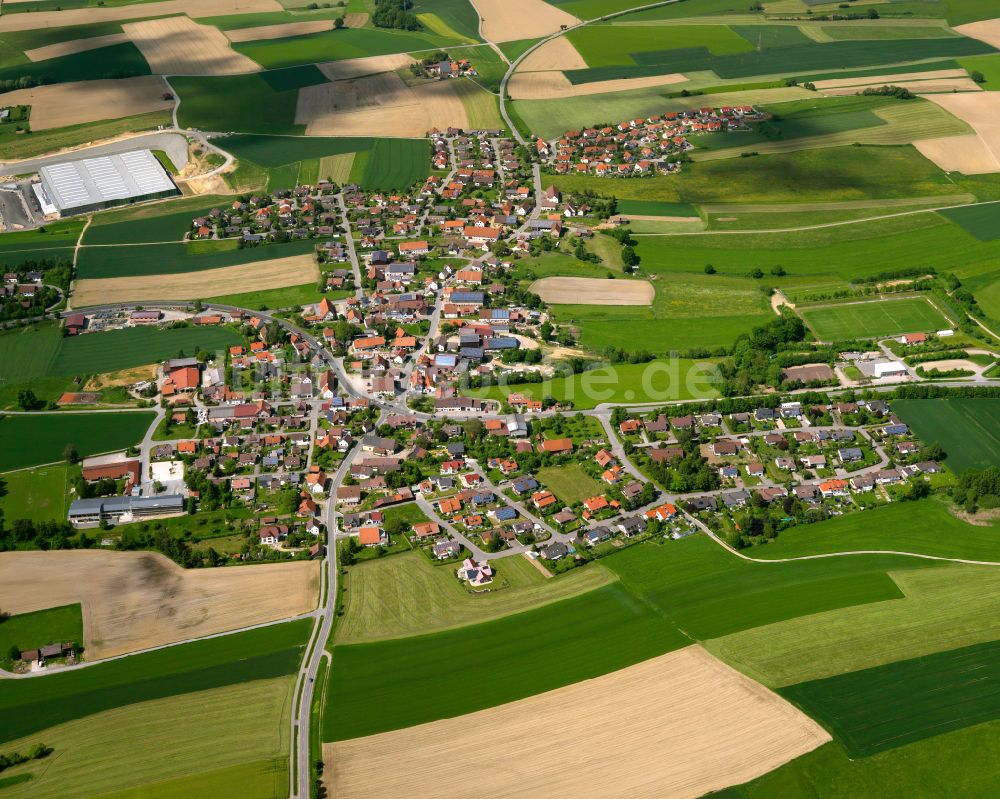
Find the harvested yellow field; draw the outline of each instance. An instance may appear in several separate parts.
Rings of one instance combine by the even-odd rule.
[[[328,179],[335,183],[340,184],[348,183],[350,174],[355,158],[356,153],[344,153],[331,156],[326,156],[320,159],[319,174],[320,178]]]
[[[579,19],[556,7],[540,0],[471,0],[481,19],[481,31],[487,41],[500,42],[539,38],[559,31],[562,25],[572,26],[578,23]]]
[[[939,94],[924,95],[929,100],[970,125],[980,143],[976,145],[966,138],[962,143],[954,139],[952,145],[956,150],[963,144],[968,144],[973,151],[967,153],[949,153],[939,145],[922,148],[918,146],[921,152],[944,169],[951,171],[944,163],[955,164],[962,163],[965,169],[957,170],[967,174],[977,174],[1000,171],[1000,95],[993,92],[978,92],[974,93]],[[943,156],[944,164],[933,157],[935,151]]]
[[[304,88],[299,91],[295,122],[306,126],[306,134],[316,136],[375,136],[409,138],[423,137],[432,128],[444,129],[450,126],[468,128],[468,121],[464,106],[454,89],[451,81],[433,81],[408,87],[396,73],[388,72],[364,78],[338,81]]]
[[[232,42],[243,42],[283,38],[304,35],[332,30],[334,26],[333,20],[314,20],[308,21],[259,26],[225,31],[224,35]]]
[[[965,136],[936,138],[917,141],[913,143],[917,150],[943,170],[949,172],[957,172],[968,175],[1000,172],[1000,161],[977,134],[970,134]]]
[[[216,28],[196,23],[185,16],[123,24],[123,31],[140,50],[154,73],[174,75],[229,75],[259,71],[261,67],[249,58],[233,50],[224,34]]]
[[[283,11],[283,7],[275,0],[163,0],[159,2],[136,3],[131,5],[92,7],[74,9],[16,14],[5,14],[0,17],[0,32],[10,32],[52,28],[181,14],[196,18],[265,12]]]
[[[93,376],[87,382],[81,390],[87,392],[100,390],[111,387],[126,386],[146,380],[151,380],[155,378],[159,364],[144,365]]]
[[[123,33],[115,33],[106,35],[61,42],[25,51],[25,55],[33,62],[43,61],[49,59],[88,51],[100,48],[124,43],[128,41],[128,37]]]
[[[816,81],[815,86],[818,91],[839,88],[890,85],[897,85],[901,82],[907,82],[915,80],[921,80],[961,78],[967,78],[968,74],[964,69],[956,68],[922,72],[848,78],[839,78]]]
[[[71,83],[53,84],[18,90],[4,94],[4,103],[11,105],[24,104],[31,105],[31,128],[38,131],[109,119],[121,118],[172,108],[173,100],[163,100],[163,94],[169,89],[161,77],[153,75],[120,79],[99,80]]]
[[[913,93],[928,94],[947,92],[977,92],[982,91],[982,87],[967,77],[949,78],[895,82],[891,85],[907,88]],[[836,96],[853,95],[859,93],[859,87],[839,87],[822,90],[822,93],[827,96]]]
[[[555,71],[577,69],[585,69],[589,66],[566,36],[561,36],[547,42],[532,52],[518,66],[518,72],[547,71]]]
[[[405,54],[386,55],[374,56],[317,64],[322,73],[331,81],[343,80],[368,76],[404,68],[415,62],[413,58]]]
[[[607,280],[588,278],[560,277],[547,277],[536,281],[531,286],[529,290],[541,297],[543,301],[554,304],[623,305],[651,305],[655,292],[651,282],[635,280]]]
[[[1000,49],[1000,19],[990,19],[956,26],[953,30],[965,36],[982,41],[995,48]]]
[[[85,658],[93,660],[299,615],[316,608],[321,564],[312,560],[244,567],[185,570],[159,553],[88,550],[4,552],[0,556],[0,608],[15,614],[80,602],[83,611]]]
[[[676,73],[627,79],[620,79],[572,84],[561,71],[535,72],[524,72],[518,71],[511,78],[508,84],[509,95],[515,100],[541,100],[594,95],[660,86],[686,82],[687,78],[683,74]]]
[[[319,280],[318,268],[312,255],[304,254],[241,265],[183,273],[79,280],[74,283],[71,299],[72,307],[79,308],[115,302],[153,300],[183,300],[273,289]],[[137,248],[137,257],[141,257],[141,248]]]
[[[497,799],[569,797],[576,799],[690,799],[753,779],[831,740],[828,733],[784,699],[712,657],[699,646],[692,646],[607,675],[491,709],[392,732],[324,745],[324,775],[329,795],[342,798],[408,799],[414,796],[457,799],[469,796],[470,771],[474,773],[475,793]],[[545,768],[552,763],[566,764],[564,768]]]
[[[344,19],[345,27],[350,28],[357,28],[364,27],[370,19],[370,15],[366,12],[352,12],[344,14]]]

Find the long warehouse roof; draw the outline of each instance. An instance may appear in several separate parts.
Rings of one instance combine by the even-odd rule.
[[[40,168],[40,174],[50,198],[60,210],[71,209],[111,201],[151,195],[174,189],[174,184],[162,165],[149,150],[138,150],[125,153],[60,163]]]

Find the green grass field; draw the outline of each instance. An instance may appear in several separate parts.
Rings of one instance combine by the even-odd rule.
[[[308,159],[359,151],[371,148],[375,140],[368,137],[347,138],[343,137],[299,137],[238,134],[224,138],[219,143],[223,148],[240,158],[248,159],[266,168],[270,168]]]
[[[577,570],[547,581],[536,567],[521,557],[504,558],[495,562],[497,576],[493,586],[498,587],[505,582],[511,586],[487,594],[471,595],[455,577],[455,565],[431,565],[421,553],[412,552],[362,563],[349,569],[345,582],[347,590],[343,617],[338,620],[336,639],[338,644],[355,643],[423,634],[481,623],[588,592],[612,581],[614,576],[600,566]]]
[[[154,242],[178,242],[189,232],[193,218],[206,215],[214,207],[223,207],[231,202],[233,198],[206,196],[173,199],[166,203],[124,208],[103,213],[95,216],[83,239],[84,245],[111,244],[138,244]]]
[[[996,640],[995,619],[1000,607],[1000,572],[995,567],[983,566],[948,565],[891,572],[893,579],[905,595],[905,599],[844,608],[810,618],[796,618],[726,636],[706,643],[711,652],[755,679],[772,686],[784,686],[984,642]],[[857,560],[864,556],[823,559],[828,564]],[[908,565],[929,563],[910,559]]]
[[[153,417],[152,412],[89,413],[0,416],[0,435],[6,444],[0,454],[0,471],[4,471],[60,461],[67,444],[72,443],[80,455],[85,456],[122,449],[140,442]]]
[[[126,705],[44,729],[41,739],[55,750],[50,757],[11,769],[11,773],[32,773],[32,780],[4,791],[5,797],[51,799],[81,799],[118,793],[143,797],[196,795],[243,796],[277,799],[288,792],[289,719],[294,681],[289,676],[263,677],[229,685]],[[11,751],[25,751],[39,740],[38,734],[10,742]],[[164,790],[163,781],[173,782],[172,791]],[[225,783],[219,779],[224,768]]]
[[[41,229],[19,232],[7,232],[0,234],[0,263],[7,265],[15,265],[27,259],[50,257],[54,258],[63,257],[70,259],[84,222],[78,218],[56,222]]]
[[[68,508],[67,481],[67,464],[63,463],[57,465],[8,473],[0,475],[0,511],[6,520],[25,518],[35,521],[61,521],[65,519]]]
[[[324,296],[332,300],[344,298],[347,294],[340,292],[318,292],[316,283],[310,282],[305,284],[277,289],[232,294],[206,298],[206,301],[256,310],[263,309],[290,308],[295,306],[319,302]]]
[[[960,226],[981,241],[992,241],[1000,239],[1000,203],[990,203],[943,210],[941,215]]]
[[[674,203],[642,200],[636,199],[620,200],[617,204],[617,213],[626,215],[630,214],[637,215],[668,216],[698,217],[697,211],[693,206],[687,203]]]
[[[94,665],[84,669],[49,675],[43,680],[3,681],[0,685],[0,708],[6,721],[0,731],[0,742],[6,743],[54,727],[126,706],[219,688],[254,680],[265,680],[293,674],[297,668],[310,627],[308,619],[177,646]]]
[[[754,45],[724,25],[647,26],[620,26],[612,24],[597,24],[575,29],[566,36],[591,68],[612,67],[620,65],[637,66],[639,54],[672,50],[688,50],[692,48],[704,48],[705,52],[720,56],[751,51]],[[593,70],[569,70],[567,75],[573,83],[572,72],[589,72]]]
[[[929,737],[1000,718],[1000,642],[992,641],[828,678],[785,687],[781,693],[830,730],[852,757],[863,757]]]
[[[0,656],[6,657],[10,649],[15,646],[22,650],[35,649],[49,644],[74,642],[83,645],[83,622],[81,606],[77,603],[32,612],[13,615],[0,622]]]
[[[847,340],[895,335],[908,332],[935,331],[949,327],[950,323],[925,299],[917,297],[897,300],[886,300],[800,309],[799,314],[820,340],[827,341]]]
[[[40,378],[50,374],[51,365],[60,351],[63,341],[62,332],[57,325],[49,323],[41,325],[0,332],[0,384],[20,383],[35,378]]]
[[[303,135],[306,126],[294,124],[298,88],[325,82],[326,78],[315,66],[309,65],[296,70],[283,70],[277,79],[266,73],[233,76],[195,77],[172,77],[171,82],[181,100],[177,116],[182,127],[194,127],[213,132],[261,133]],[[279,39],[257,43],[267,45]]]
[[[607,486],[603,483],[590,476],[584,471],[579,463],[573,463],[561,466],[553,466],[540,469],[536,472],[537,479],[557,496],[564,504],[568,505],[576,503],[593,496],[603,494]]]
[[[184,243],[153,244],[138,246],[80,247],[77,263],[78,278],[99,278],[191,272],[245,264],[309,253],[315,249],[315,242],[307,239],[240,249],[236,239]]]
[[[949,399],[915,400],[896,400],[892,406],[894,411],[909,425],[922,441],[940,443],[948,455],[947,463],[956,473],[968,468],[982,468],[1000,464],[1000,400],[953,398]]]
[[[952,515],[941,500],[927,499],[916,503],[897,503],[858,513],[852,513],[815,524],[801,526],[782,531],[776,540],[752,551],[752,557],[770,559],[855,550],[892,550],[947,557],[994,561],[1000,561],[1000,524],[982,526],[969,524]],[[918,402],[945,402],[936,399]],[[988,400],[974,400],[978,402],[996,402]]]
[[[398,139],[376,139],[365,164],[359,183],[365,188],[375,190],[400,189],[409,187],[429,174],[430,151],[430,140]]]
[[[0,141],[5,157],[13,159],[19,159],[42,155],[66,148],[77,146],[83,142],[94,141],[115,137],[130,132],[147,131],[169,126],[173,123],[170,110],[161,110],[118,119],[106,120],[39,131],[32,131],[30,136],[11,134],[10,136],[0,135]]]
[[[981,288],[977,288],[974,293],[978,304],[985,313],[990,317],[994,319],[1000,318],[1000,278],[986,283]]]
[[[151,74],[149,66],[139,49],[131,41],[85,52],[66,55],[37,62],[29,62],[12,67],[0,68],[0,81],[13,80],[23,77],[29,77],[41,84],[138,76]]]
[[[321,734],[325,741],[346,739],[404,727],[479,710],[604,674],[680,647],[690,642],[672,624],[617,585],[609,585],[582,595],[472,627],[396,640],[336,646]],[[457,674],[474,690],[440,690],[441,680]],[[358,690],[359,675],[364,675],[365,690]],[[505,679],[501,675],[524,675],[524,679]]]
[[[668,361],[654,361],[643,364],[619,364],[604,367],[568,377],[557,377],[541,383],[492,387],[471,391],[471,395],[501,400],[512,393],[518,393],[537,399],[550,396],[561,402],[571,401],[574,407],[581,410],[591,409],[602,403],[641,402],[711,398],[717,395],[715,384],[717,370],[712,362],[675,359]]]

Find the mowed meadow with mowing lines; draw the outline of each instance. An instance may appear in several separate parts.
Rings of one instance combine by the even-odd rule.
[[[798,309],[799,314],[820,340],[833,341],[889,336],[912,332],[932,332],[950,327],[949,323],[937,309],[922,297],[891,299]]]

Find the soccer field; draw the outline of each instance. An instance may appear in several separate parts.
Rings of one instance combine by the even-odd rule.
[[[949,327],[949,323],[939,311],[923,298],[912,297],[898,300],[880,300],[804,309],[799,313],[820,341],[833,341],[888,336],[911,332],[934,331]]]

